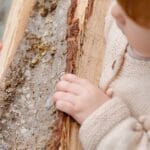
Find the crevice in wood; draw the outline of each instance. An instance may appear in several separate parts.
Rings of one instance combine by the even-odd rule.
[[[88,6],[86,7],[85,14],[84,22],[82,31],[79,27],[80,20],[77,18],[75,18],[75,14],[78,2],[80,2],[76,0],[72,0],[71,5],[68,11],[68,18],[67,22],[68,26],[67,33],[66,42],[67,40],[67,61],[66,59],[67,64],[66,68],[66,72],[71,73],[76,73],[77,66],[76,62],[77,54],[80,50],[78,50],[82,47],[78,46],[81,44],[81,40],[85,41],[83,40],[84,36],[80,36],[82,35],[81,32],[84,34],[86,26],[87,23],[92,14],[94,1],[90,0],[88,2]],[[76,122],[70,117],[61,113],[62,112],[58,112],[59,119],[56,121],[54,126],[56,126],[58,127],[54,130],[52,138],[50,141],[49,150],[55,150],[59,149],[64,150],[70,150],[70,145],[72,133],[72,128],[74,128],[78,126]],[[80,145],[79,142],[78,145]],[[83,148],[78,148],[81,149]]]
[[[67,18],[68,18],[67,21],[68,26],[66,39],[67,43],[67,52],[66,65],[66,69],[65,71],[69,73],[74,73],[75,71],[75,56],[78,50],[78,42],[77,38],[79,33],[79,21],[78,19],[74,20],[75,11],[77,6],[77,0],[72,0],[68,11]],[[67,143],[69,139],[67,139],[68,137],[68,133],[70,129],[68,125],[66,125],[68,121],[69,124],[70,117],[66,115],[61,112],[57,111],[57,118],[60,118],[54,122],[53,126],[55,127],[53,130],[52,135],[48,143],[47,148],[49,150],[56,150],[60,149],[65,150],[69,150],[67,146],[68,145]]]
[[[71,4],[69,10],[68,11],[67,20],[67,24],[70,25],[72,24],[74,17],[77,6],[77,4],[78,0],[71,0]]]

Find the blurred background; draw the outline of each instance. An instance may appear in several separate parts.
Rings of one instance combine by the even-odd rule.
[[[9,10],[11,5],[12,0],[0,0],[0,41],[1,41],[5,27],[6,22],[8,14],[9,14]]]

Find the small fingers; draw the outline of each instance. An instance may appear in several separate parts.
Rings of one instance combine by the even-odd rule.
[[[77,82],[78,81],[78,77],[76,75],[72,74],[63,74],[60,79],[63,80],[70,82]]]
[[[83,88],[79,85],[75,83],[71,83],[67,81],[61,80],[63,81],[61,81],[57,83],[55,88],[57,92],[58,91],[69,92],[74,94],[77,95],[81,93],[82,89]]]
[[[73,106],[77,97],[76,96],[69,93],[61,92],[57,92],[53,95],[52,99],[55,103],[59,101],[67,101],[73,104]]]
[[[74,105],[66,101],[59,101],[57,102],[56,103],[56,108],[61,111],[70,115],[73,115],[74,113]]]
[[[86,79],[80,78],[77,76],[73,74],[63,74],[60,79],[65,81],[77,83],[81,85],[88,85],[86,84],[90,82]]]

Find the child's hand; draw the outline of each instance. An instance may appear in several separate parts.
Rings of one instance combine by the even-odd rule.
[[[99,107],[104,103],[110,99],[103,91],[89,82],[88,80],[79,78],[76,76],[72,74],[66,74],[61,77],[61,81],[58,82],[56,86],[56,92],[53,96],[52,99],[56,104],[56,108],[72,116],[78,123],[82,124],[85,119],[90,115]]]

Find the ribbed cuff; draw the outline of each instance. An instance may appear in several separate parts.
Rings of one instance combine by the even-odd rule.
[[[113,128],[123,120],[130,116],[130,114],[129,110],[126,105],[126,104],[122,103],[124,102],[118,98],[112,98],[111,100],[104,104],[89,116],[83,123],[80,129],[79,134],[82,145],[85,150],[95,150],[97,146],[103,137]]]

